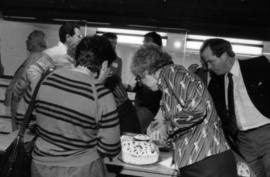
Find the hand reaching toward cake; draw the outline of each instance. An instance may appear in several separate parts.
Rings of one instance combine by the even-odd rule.
[[[164,120],[156,120],[152,122],[151,123],[148,128],[147,130],[147,134],[153,142],[157,143],[157,145],[166,144],[168,136],[167,131],[167,126]]]

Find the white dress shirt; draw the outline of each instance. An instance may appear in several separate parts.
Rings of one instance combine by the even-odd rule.
[[[44,52],[45,53],[49,56],[51,57],[51,58],[54,62],[56,66],[58,65],[62,65],[64,63],[70,62],[64,57],[67,53],[67,46],[61,42],[59,41],[57,45],[51,48],[46,49]]]
[[[236,59],[231,69],[230,73],[233,74],[234,88],[234,96],[235,110],[237,125],[239,129],[243,131],[259,127],[270,123],[270,119],[269,119],[261,114],[254,105],[251,100],[247,92],[241,72],[240,68],[239,61]],[[228,88],[228,80],[227,75],[226,73],[225,81],[225,85],[226,105],[228,106],[227,92]]]

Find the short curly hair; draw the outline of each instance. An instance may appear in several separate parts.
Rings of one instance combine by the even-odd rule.
[[[104,61],[108,61],[109,67],[116,58],[116,54],[114,49],[113,49],[109,40],[104,37],[95,35],[96,36],[89,36],[85,37],[81,40],[77,46],[75,53],[75,58],[76,66],[82,66],[86,67],[93,72],[98,74],[99,76],[99,72]]]
[[[150,75],[151,74],[155,73],[157,70],[167,65],[173,64],[172,58],[168,53],[164,51],[159,47],[153,44],[147,44],[149,45],[144,45],[138,50],[136,52],[132,60],[131,66],[131,70],[134,75],[141,78],[144,78],[144,75],[145,71],[148,71]]]

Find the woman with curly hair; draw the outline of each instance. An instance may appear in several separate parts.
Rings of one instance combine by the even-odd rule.
[[[180,171],[182,177],[237,177],[236,164],[231,150],[227,143],[222,130],[220,120],[217,114],[211,97],[205,85],[199,77],[185,69],[182,65],[173,65],[171,56],[158,47],[151,45],[145,45],[135,53],[131,66],[133,74],[140,78],[141,82],[154,91],[158,90],[162,91],[161,107],[163,114],[163,120],[159,120],[157,128],[151,127],[148,132],[153,141],[162,142],[166,142],[171,141],[174,153],[173,159],[176,166]]]

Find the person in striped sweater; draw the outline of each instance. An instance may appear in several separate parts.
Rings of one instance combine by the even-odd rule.
[[[112,93],[102,84],[110,72],[110,66],[116,55],[109,41],[103,37],[100,36],[84,37],[78,45],[75,54],[76,65],[74,68],[66,67],[56,70],[49,75],[45,79],[42,84],[37,95],[34,112],[37,126],[36,131],[37,137],[32,154],[33,159],[32,164],[32,177],[46,177],[50,176],[59,177],[73,177],[77,176],[84,177],[103,177],[107,176],[107,170],[103,160],[104,157],[112,157],[116,155],[120,152],[120,134],[119,121],[115,102]],[[31,92],[30,88],[24,99],[24,107],[29,103]],[[23,115],[19,112],[18,116]]]

